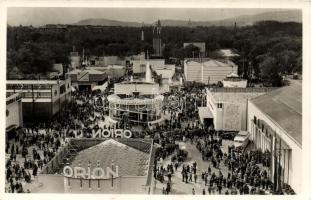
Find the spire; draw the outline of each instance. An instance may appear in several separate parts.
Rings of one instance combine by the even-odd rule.
[[[85,60],[84,53],[84,49],[83,47],[82,58],[82,66],[84,67],[86,65]]]
[[[152,82],[152,78],[151,73],[150,66],[149,62],[147,62],[145,76],[145,81],[148,82]]]

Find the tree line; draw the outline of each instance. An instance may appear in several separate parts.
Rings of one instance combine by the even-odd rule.
[[[180,63],[186,57],[191,57],[198,54],[199,49],[193,46],[183,48],[183,42],[205,42],[206,46],[206,56],[214,58],[218,56],[215,52],[220,49],[234,49],[241,55],[233,60],[239,67],[239,74],[245,78],[252,79],[256,79],[263,82],[268,85],[277,86],[282,84],[281,76],[285,74],[298,73],[302,73],[302,23],[289,22],[263,21],[250,26],[238,27],[219,27],[215,26],[207,27],[162,27],[163,57],[169,62],[173,57],[175,62]],[[8,26],[7,33],[7,62],[8,72],[14,68],[18,68],[23,73],[43,73],[49,71],[54,63],[58,63],[69,64],[69,55],[74,46],[76,50],[81,53],[84,47],[86,56],[95,55],[95,56],[112,55],[116,55],[122,57],[148,51],[150,55],[153,53],[152,42],[152,31],[153,27],[145,27],[141,28],[137,27],[81,26],[69,26],[58,28],[37,28],[26,26],[20,26],[16,27]],[[144,41],[141,40],[141,32],[143,28],[144,34]]]

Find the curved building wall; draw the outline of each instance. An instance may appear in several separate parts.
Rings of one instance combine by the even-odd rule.
[[[144,122],[144,123],[157,120],[161,118],[162,109],[163,101],[163,96],[159,95],[157,97],[150,99],[120,99],[116,97],[118,96],[112,95],[108,97],[109,105],[109,115],[112,119],[117,120],[121,120],[123,115],[123,114],[127,113],[128,117],[129,120],[134,121],[140,122]]]

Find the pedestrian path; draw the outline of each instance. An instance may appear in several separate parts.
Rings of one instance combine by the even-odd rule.
[[[207,187],[201,177],[201,173],[204,171],[207,171],[208,167],[212,163],[205,161],[203,161],[202,158],[201,154],[195,146],[196,145],[189,143],[191,142],[180,142],[179,144],[180,148],[185,150],[188,152],[188,156],[185,162],[180,166],[178,168],[175,172],[172,177],[172,189],[171,193],[174,194],[192,194],[192,188],[194,188],[196,192],[196,194],[202,194],[203,188],[205,188],[207,194]],[[194,177],[192,182],[187,182],[189,183],[182,182],[182,177],[181,173],[182,167],[183,164],[187,165],[191,165],[195,162],[197,162],[197,169],[198,167],[197,174],[198,178],[197,179],[197,183],[194,182]],[[165,177],[165,182],[161,184],[158,180],[157,183],[157,188],[155,192],[157,194],[162,194],[162,188],[167,186],[166,185],[167,181],[167,177]],[[169,164],[171,163],[171,156],[162,161],[164,162],[161,164],[165,167]],[[216,172],[219,170],[214,169],[211,165],[212,171],[212,172]]]

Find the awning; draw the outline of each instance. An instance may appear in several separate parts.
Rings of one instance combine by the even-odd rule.
[[[203,123],[204,121],[204,119],[209,118],[213,119],[211,118],[213,118],[213,114],[212,113],[208,107],[198,107],[198,111],[200,119],[200,122]]]

